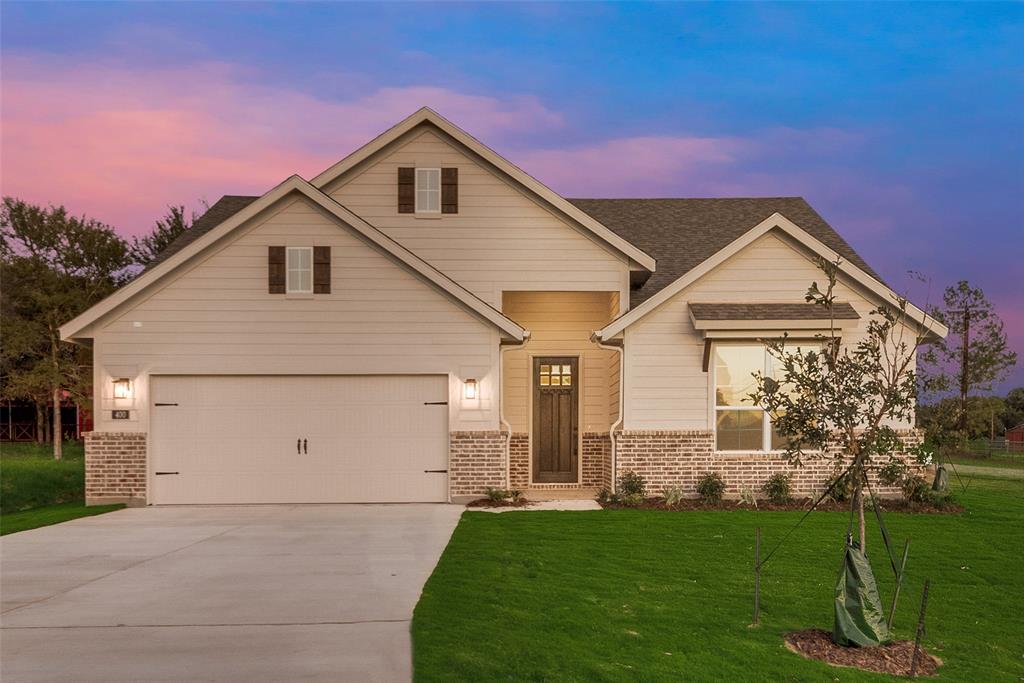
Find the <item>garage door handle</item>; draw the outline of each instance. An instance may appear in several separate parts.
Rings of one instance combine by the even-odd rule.
[[[303,439],[303,450],[304,454],[308,454],[308,443],[307,439]]]
[[[176,471],[159,471],[153,473],[158,476],[163,475],[177,475],[180,473]]]
[[[439,469],[431,470],[427,469],[429,470],[424,470],[425,473],[448,473],[448,469]]]
[[[297,438],[297,454],[301,454],[301,447],[302,441],[300,437],[298,440]]]

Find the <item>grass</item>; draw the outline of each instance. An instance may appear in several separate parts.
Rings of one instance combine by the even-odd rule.
[[[0,443],[0,535],[39,527],[119,509],[123,505],[85,507],[84,502],[84,450],[81,442],[65,442],[63,450],[63,460],[57,461],[52,458],[52,446],[47,444],[23,443]]]
[[[832,591],[840,562],[847,517],[844,513],[814,513],[765,566],[762,578],[762,626],[751,628],[754,528],[761,526],[765,552],[775,546],[801,513],[740,511],[675,513],[637,510],[607,510],[595,512],[464,513],[417,606],[412,626],[416,681],[646,681],[685,680],[883,681],[885,676],[805,660],[787,651],[781,641],[787,631],[811,627],[832,628]],[[896,544],[912,538],[907,576],[895,621],[896,637],[912,638],[924,579],[931,578],[926,647],[945,661],[939,678],[949,681],[1019,681],[1024,675],[1021,634],[1024,630],[1024,572],[1020,572],[1020,549],[1024,547],[1024,486],[1018,481],[980,478],[959,498],[967,511],[961,515],[888,514],[885,521]],[[886,606],[892,593],[893,579],[878,533],[873,527],[868,546]]]
[[[4,535],[59,523],[83,517],[98,515],[125,507],[124,505],[106,505],[86,507],[83,502],[70,502],[46,506],[19,512],[0,514],[0,535]]]
[[[1016,469],[1024,469],[1024,456],[1019,454],[1011,455],[1005,455],[977,456],[965,453],[952,457],[952,462],[956,465],[964,465],[993,468]]]

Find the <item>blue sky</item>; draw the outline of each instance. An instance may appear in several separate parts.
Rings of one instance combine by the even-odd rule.
[[[2,10],[4,192],[88,212],[130,235],[146,228],[168,203],[196,204],[229,193],[262,192],[293,171],[310,176],[420,106],[432,106],[563,194],[574,196],[803,195],[898,289],[908,268],[930,275],[936,290],[963,277],[984,288],[995,302],[1024,358],[1024,134],[1024,6],[1017,4],[525,4],[3,3]],[[1024,385],[1024,367],[1007,384]]]

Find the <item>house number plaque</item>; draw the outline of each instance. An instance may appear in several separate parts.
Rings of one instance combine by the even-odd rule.
[[[125,420],[129,419],[129,410],[112,410],[112,419],[117,420]]]

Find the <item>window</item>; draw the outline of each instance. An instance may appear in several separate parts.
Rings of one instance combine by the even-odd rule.
[[[572,386],[572,366],[567,364],[561,365],[555,364],[551,365],[545,364],[540,364],[539,381],[540,386]]]
[[[740,344],[715,344],[714,351],[715,424],[717,451],[782,450],[785,446],[785,439],[776,434],[771,424],[770,416],[750,400],[749,395],[755,391],[756,383],[752,373],[759,372],[774,377],[779,369],[775,360],[763,344],[744,343]],[[806,352],[818,346],[805,344],[799,347],[792,347],[790,352]]]
[[[441,213],[441,170],[437,168],[416,168],[415,173],[415,212],[420,213]]]
[[[286,264],[287,270],[287,293],[313,293],[313,247],[288,247]]]

